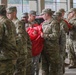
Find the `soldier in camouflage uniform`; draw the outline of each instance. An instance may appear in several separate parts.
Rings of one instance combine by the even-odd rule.
[[[65,70],[64,64],[65,54],[66,41],[66,34],[68,31],[68,27],[64,20],[62,18],[62,13],[60,12],[56,12],[56,19],[59,21],[60,25],[60,40],[59,38],[60,46],[60,51],[59,52],[60,56],[60,60],[59,71],[60,75],[64,75],[63,74]]]
[[[22,14],[21,20],[24,24],[24,25],[28,23],[28,13],[26,12]]]
[[[63,8],[59,9],[58,13],[59,12],[63,13],[62,14],[62,18],[64,19],[65,11]]]
[[[17,8],[14,6],[7,8],[7,17],[12,20],[12,21],[15,25],[16,29],[16,40],[19,54],[19,57],[16,64],[16,68],[15,75],[26,75],[26,68],[27,64],[26,66],[27,62],[27,57],[28,53],[27,55],[27,49],[29,51],[30,50],[31,52],[31,47],[30,40],[28,40],[28,36],[21,21],[19,21],[16,15],[17,13]],[[28,44],[29,44],[29,45],[28,46]],[[30,55],[30,54],[29,53],[29,55]],[[30,58],[30,60],[31,60],[31,59]]]
[[[18,57],[17,53],[16,42],[16,37],[15,39],[16,34],[15,27],[13,23],[13,22],[6,18],[6,12],[5,5],[0,5],[0,75],[13,75],[14,71],[15,71],[14,66],[16,63],[15,63],[17,59],[17,55]]]
[[[69,42],[70,47],[69,45],[70,49],[69,52],[70,58],[69,56],[70,62],[69,68],[76,68],[76,8],[71,8],[69,12],[69,16],[68,17],[70,25],[71,23],[72,29],[71,28],[69,32],[70,40],[70,44]]]
[[[61,28],[57,25],[59,24],[56,19],[55,21],[52,17],[52,13],[51,9],[43,9],[42,12],[43,17],[45,20],[42,25],[43,33],[41,36],[44,38],[44,48],[42,52],[42,75],[59,75],[58,71],[59,63],[59,48],[60,50],[59,43],[60,29]]]
[[[39,72],[36,72],[38,70],[39,71],[37,66],[34,66],[38,64],[37,63],[39,62],[35,63],[36,60],[34,60],[33,56],[29,56],[30,52],[29,52],[27,56],[28,60],[27,62],[30,63],[30,58],[32,58],[32,64],[27,67],[26,72],[27,75],[34,75],[35,71],[37,74]],[[32,10],[28,13],[28,23],[25,23],[25,28],[27,32],[28,26],[29,28],[32,24],[33,27],[36,27],[34,25],[38,24],[37,23],[35,20],[36,15],[36,11]],[[38,57],[37,59],[39,59]],[[32,51],[31,50],[31,52],[32,52]],[[40,58],[40,55],[39,56]],[[30,69],[31,69],[31,70],[30,71]]]
[[[34,27],[34,24],[38,24],[35,20],[36,15],[36,11],[32,10],[28,13],[28,23],[25,23],[25,28],[27,31],[28,26],[29,28],[31,23]]]

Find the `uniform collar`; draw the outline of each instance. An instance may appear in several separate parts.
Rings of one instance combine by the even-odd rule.
[[[12,20],[13,22],[19,19],[17,18],[16,18]]]
[[[53,20],[53,18],[49,18],[51,19],[44,21],[45,24],[50,24]]]

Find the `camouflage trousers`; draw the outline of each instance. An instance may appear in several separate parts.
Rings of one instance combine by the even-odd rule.
[[[32,61],[32,75],[39,75],[39,62],[40,54],[36,56],[33,56]]]
[[[70,39],[69,46],[69,55],[70,63],[71,65],[75,65],[76,67],[76,41],[74,39],[74,41]]]
[[[32,57],[29,55],[27,58],[26,70],[26,75],[32,75]]]
[[[59,52],[53,50],[51,51],[51,50],[45,50],[45,51],[44,50],[42,51],[42,75],[59,75],[58,71],[59,72]],[[52,52],[53,51],[53,52]]]
[[[22,57],[18,58],[15,66],[15,70],[14,75],[26,75],[26,57],[24,56],[20,56]]]
[[[13,60],[2,60],[4,61],[0,61],[0,75],[13,75],[14,71],[15,70],[14,65],[12,61]]]
[[[60,59],[59,63],[60,61],[59,68],[59,75],[63,75],[65,72],[64,60],[63,54],[62,56],[60,53]]]
[[[59,63],[60,61],[59,68],[59,75],[63,75],[65,72],[65,65],[64,67],[65,60],[65,56],[66,50],[65,52],[66,47],[65,43],[64,43],[60,45],[59,58]]]

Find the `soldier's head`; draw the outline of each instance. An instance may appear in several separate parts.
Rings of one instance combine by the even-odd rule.
[[[23,13],[22,16],[21,20],[26,22],[27,20],[28,22],[28,13],[26,12],[27,13]]]
[[[68,13],[68,16],[72,18],[73,17],[76,15],[76,8],[71,8]]]
[[[55,18],[59,21],[63,20],[62,19],[62,13],[60,12],[56,12]]]
[[[32,10],[31,10],[28,15],[29,19],[27,20],[31,21],[34,21],[36,16],[36,11]]]
[[[6,9],[4,4],[0,5],[0,16],[6,16]]]
[[[16,18],[17,10],[18,9],[14,6],[10,6],[12,7],[9,7],[6,9],[7,13],[7,17],[12,20],[14,18]]]
[[[64,17],[65,13],[65,11],[62,7],[60,10],[59,8],[59,12],[63,13],[62,14],[62,17]]]
[[[52,17],[52,16],[54,12],[55,11],[53,11],[49,8],[45,9],[43,9],[41,15],[43,15],[44,20],[47,20]]]

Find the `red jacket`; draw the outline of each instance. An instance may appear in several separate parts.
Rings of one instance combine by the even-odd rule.
[[[29,27],[27,30],[28,33],[30,37],[32,44],[32,55],[35,56],[39,55],[42,51],[43,47],[43,38],[41,36],[42,31],[42,27],[40,25],[38,26],[35,25],[35,27]]]

